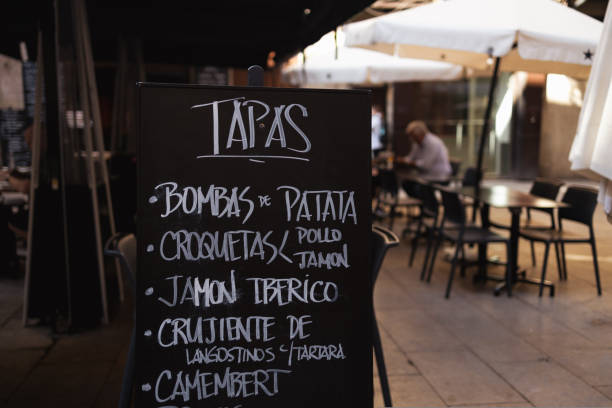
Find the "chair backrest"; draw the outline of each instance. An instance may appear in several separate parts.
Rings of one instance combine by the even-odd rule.
[[[442,195],[442,199],[444,210],[444,220],[449,221],[456,224],[464,225],[466,221],[466,215],[465,208],[460,198],[458,193],[450,190],[440,189]]]
[[[476,168],[472,167],[469,167],[465,170],[462,181],[462,186],[476,186],[478,182],[477,172]]]
[[[567,219],[591,226],[594,212],[597,205],[597,198],[598,194],[597,190],[589,187],[575,186],[569,186],[564,195],[562,201],[570,205],[570,207],[562,208],[559,209],[559,219]]]
[[[454,160],[452,159],[450,160],[451,172],[451,177],[456,177],[459,172],[462,162],[458,160]]]
[[[556,200],[558,194],[560,189],[564,184],[562,181],[546,179],[538,178],[533,183],[529,193],[540,197],[549,199]]]
[[[402,187],[408,196],[415,198],[419,198],[420,196],[420,191],[421,183],[411,179],[407,179],[402,181]]]
[[[385,228],[377,226],[373,226],[372,229],[371,256],[371,260],[372,286],[374,286],[386,253],[389,248],[397,246],[399,243],[399,238],[391,231]]]
[[[130,282],[131,287],[135,290],[136,273],[137,265],[137,242],[134,234],[116,234],[108,240],[105,246],[104,255],[111,256],[118,258],[120,261],[122,269],[125,271]]]
[[[437,218],[439,210],[439,202],[436,196],[435,189],[432,185],[426,184],[419,184],[419,193],[418,197],[422,203],[422,210],[424,214],[430,217]]]
[[[558,180],[553,180],[549,179],[537,178],[533,183],[529,192],[531,194],[539,197],[546,198],[552,200],[556,200],[560,189],[564,183]],[[554,227],[554,222],[553,213],[554,209],[550,208],[531,208],[527,210],[529,211],[534,210],[547,213],[551,216],[551,219]]]
[[[379,179],[381,191],[383,194],[387,193],[391,195],[392,197],[396,197],[398,193],[399,189],[398,183],[397,176],[395,171],[391,169],[379,169]]]

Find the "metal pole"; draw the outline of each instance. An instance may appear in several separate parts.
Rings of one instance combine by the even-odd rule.
[[[72,8],[75,32],[75,46],[77,53],[77,62],[78,78],[83,116],[84,123],[83,127],[84,133],[84,139],[86,150],[86,163],[88,183],[90,188],[93,211],[93,219],[95,234],[97,259],[102,307],[103,311],[103,322],[108,325],[109,319],[106,286],[102,248],[103,244],[101,234],[97,187],[96,172],[93,157],[92,119],[91,119],[89,94],[87,86],[87,76],[85,64],[84,36],[83,35],[82,26],[78,19],[83,17],[79,10],[79,0],[72,0]]]
[[[258,65],[253,65],[248,68],[248,86],[263,86],[264,84],[264,72],[262,67]]]
[[[23,325],[26,325],[28,316],[29,298],[29,294],[31,274],[32,250],[34,213],[36,193],[39,183],[40,161],[41,124],[42,106],[42,97],[43,69],[42,31],[38,31],[37,44],[38,49],[36,62],[37,66],[34,111],[33,134],[31,145],[32,153],[32,158],[29,205],[28,216],[28,226],[26,264],[24,286]]]
[[[116,153],[118,150],[119,143],[118,143],[119,127],[118,123],[121,112],[119,105],[120,97],[120,91],[122,84],[122,62],[121,64],[122,56],[122,41],[120,37],[118,40],[118,61],[115,75],[113,99],[112,117],[111,124],[111,133],[110,137],[111,147],[110,146],[111,153]]]
[[[479,143],[476,171],[477,171],[477,186],[480,186],[483,176],[483,165],[484,147],[489,131],[490,118],[494,100],[496,86],[498,78],[500,61],[500,57],[496,57],[493,74],[490,84],[487,107],[486,108],[481,136]]]
[[[105,189],[106,200],[111,236],[116,235],[116,226],[109,178],[105,155],[105,149],[103,136],[102,123],[98,97],[98,91],[95,76],[91,47],[91,43],[87,21],[87,15],[84,2],[79,4],[79,13],[78,18],[80,22],[82,46],[84,51],[86,74],[87,72],[88,95],[91,105],[91,110],[94,128],[94,150],[97,150],[100,168]],[[123,278],[119,260],[115,258],[115,267],[120,301],[124,302],[124,291]]]
[[[386,110],[385,114],[386,124],[386,130],[385,134],[386,138],[386,150],[393,150],[394,142],[395,141],[391,139],[394,138],[394,117],[395,111],[394,107],[395,101],[395,88],[394,83],[387,83],[386,96]]]

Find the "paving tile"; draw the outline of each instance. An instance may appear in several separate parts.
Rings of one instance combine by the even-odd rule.
[[[599,386],[595,387],[597,390],[606,396],[611,400],[612,400],[612,385],[609,385],[605,386]]]
[[[105,383],[102,387],[96,398],[95,402],[93,403],[92,408],[103,408],[116,407],[118,406],[119,398],[121,391],[121,382],[111,382],[109,383]]]
[[[48,328],[40,327],[19,327],[17,328],[3,328],[0,332],[0,351],[32,349],[39,349],[46,348],[52,345],[53,341]]]
[[[442,407],[446,406],[444,403],[423,377],[418,375],[411,375],[409,376],[390,376],[389,379],[391,396],[392,402],[394,407]],[[380,383],[377,377],[374,378],[374,407],[378,408],[384,406]]]
[[[387,375],[406,375],[417,374],[418,372],[412,363],[409,361],[404,353],[390,337],[384,329],[380,331]],[[376,361],[374,358],[374,374],[378,376]]]
[[[494,368],[516,389],[530,401],[537,406],[562,406],[579,407],[612,406],[612,401],[577,377],[553,361],[541,361],[539,362],[503,363],[494,364]]]
[[[598,348],[598,344],[592,341],[581,331],[573,329],[554,318],[554,314],[535,308],[516,299],[503,297],[491,300],[480,300],[481,305],[487,305],[482,310],[512,332],[534,347],[544,352],[552,347],[581,348]]]
[[[600,297],[595,297],[580,305],[590,310],[595,311],[601,313],[605,315],[609,318],[612,317],[612,299],[605,293]]]
[[[554,319],[562,323],[580,333],[588,333],[588,339],[600,346],[607,347],[611,346],[612,332],[612,317],[591,309],[581,304],[567,307],[558,307],[551,316]]]
[[[472,353],[468,351],[445,351],[443,352],[420,352],[410,353],[409,356],[417,368],[448,405],[489,404],[515,402],[526,402],[521,396],[499,376]]]
[[[379,279],[375,286],[374,297],[374,302],[375,310],[394,309],[414,309],[418,307],[418,305],[403,289],[398,283],[390,279]]]
[[[593,386],[604,385],[612,385],[612,349],[589,350],[558,348],[551,348],[548,352],[554,360],[573,374],[577,376],[587,383]]]
[[[0,351],[0,402],[8,400],[9,397],[26,378],[27,375],[44,354],[44,350],[12,350],[10,351]]]
[[[546,355],[526,342],[506,328],[497,321],[464,300],[457,300],[443,308],[431,308],[427,313],[433,317],[455,336],[484,360],[488,362],[494,362],[531,361],[546,357]]]
[[[115,361],[122,348],[130,342],[131,330],[126,330],[116,323],[111,323],[111,325],[98,328],[94,330],[62,336],[56,339],[56,343],[44,360],[45,364],[62,363],[83,363],[92,362]]]
[[[4,326],[7,320],[16,315],[21,316],[21,307],[23,300],[23,280],[4,279],[0,279],[0,327]]]
[[[400,349],[405,353],[413,351],[436,350],[453,350],[462,349],[464,345],[441,325],[420,311],[406,310],[387,310],[377,313],[377,318],[379,323],[388,333],[393,339]]]
[[[34,408],[45,407],[80,408],[92,406],[98,395],[112,366],[112,363],[100,363],[84,364],[66,363],[64,364],[46,364],[38,365],[31,373],[24,384],[20,387],[7,404],[7,408]]]
[[[491,404],[469,405],[453,405],[450,407],[461,408],[489,408],[516,407],[530,407],[534,406],[532,405],[527,402],[523,402],[525,403],[495,403]]]
[[[11,294],[12,295],[7,295],[7,298],[2,299],[0,294],[0,327],[3,327],[9,319],[15,316],[21,317],[21,296],[17,297]]]

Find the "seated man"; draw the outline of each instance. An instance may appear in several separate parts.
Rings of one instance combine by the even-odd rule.
[[[412,140],[413,144],[410,153],[406,156],[396,158],[397,164],[404,164],[416,170],[418,176],[429,181],[447,182],[451,174],[452,170],[450,164],[447,148],[439,137],[431,133],[423,121],[412,121],[407,125],[405,133]]]

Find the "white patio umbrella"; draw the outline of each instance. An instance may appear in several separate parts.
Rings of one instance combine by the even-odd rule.
[[[572,163],[572,169],[603,180],[600,190],[600,200],[604,205],[604,209],[610,218],[612,211],[612,156],[612,16],[612,2],[609,1],[597,55],[594,59],[592,71],[587,86],[578,124],[577,131],[570,153],[569,159]]]
[[[353,84],[377,84],[410,81],[455,80],[462,77],[464,69],[460,66],[448,63],[427,60],[395,57],[379,52],[355,48],[337,47],[337,60],[333,47],[318,47],[314,44],[315,50],[305,50],[306,56],[305,61],[292,60],[282,68],[283,80],[295,85],[330,84],[346,83]]]
[[[479,148],[477,169],[481,173],[485,136],[487,136],[494,91],[499,69],[564,74],[581,78],[587,78],[603,25],[598,21],[552,0],[452,0],[442,1],[344,26],[347,46],[358,46],[401,56],[445,61],[482,69],[495,59],[488,104]]]

